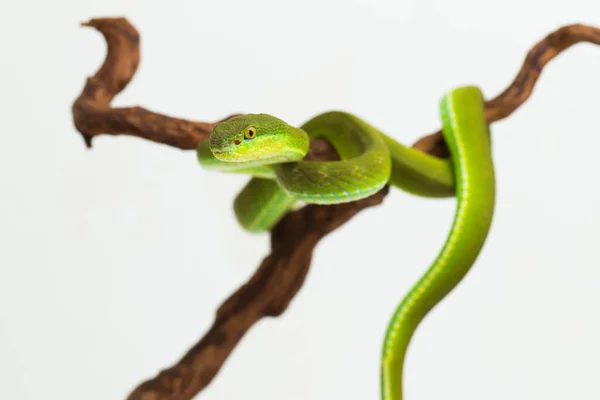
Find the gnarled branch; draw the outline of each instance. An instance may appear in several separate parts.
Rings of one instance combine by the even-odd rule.
[[[485,108],[485,116],[488,124],[501,120],[509,116],[529,98],[540,75],[547,63],[565,50],[578,43],[585,42],[600,45],[600,29],[580,24],[575,24],[562,27],[548,35],[536,44],[532,48],[527,54],[520,70],[512,82],[501,94],[490,100],[486,101]],[[444,157],[448,157],[448,150],[445,144],[441,130],[420,139],[413,146],[429,153]]]
[[[190,400],[209,384],[242,337],[260,318],[282,314],[302,285],[310,264],[314,248],[325,235],[338,228],[363,209],[380,204],[388,191],[387,187],[378,193],[364,200],[335,206],[308,206],[288,214],[278,223],[271,233],[271,254],[266,257],[252,278],[228,298],[219,308],[213,325],[200,342],[193,346],[179,362],[137,387],[129,396],[129,400]],[[110,106],[111,101],[133,78],[139,62],[139,34],[127,20],[122,18],[92,19],[82,25],[97,28],[104,36],[108,45],[108,53],[103,65],[94,76],[89,78],[81,94],[74,103],[72,109],[75,125],[89,148],[93,137],[101,134],[132,135],[186,150],[195,148],[200,141],[209,138],[214,123],[184,120],[152,112],[142,107],[114,108]],[[486,120],[490,123],[507,117],[528,99],[544,66],[561,52],[580,41],[600,44],[600,30],[586,25],[568,25],[550,34],[530,50],[519,73],[509,87],[498,96],[486,102]],[[449,154],[440,131],[417,140],[413,147],[436,156],[445,157]],[[308,160],[331,160],[339,158],[332,147],[323,140],[312,140]]]

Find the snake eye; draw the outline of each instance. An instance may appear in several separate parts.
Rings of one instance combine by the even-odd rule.
[[[244,136],[246,139],[253,139],[256,135],[256,128],[252,126],[251,126],[245,129]]]

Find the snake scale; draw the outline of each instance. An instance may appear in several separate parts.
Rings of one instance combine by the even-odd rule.
[[[292,208],[301,202],[326,205],[355,201],[372,195],[388,184],[418,196],[443,198],[455,196],[457,200],[454,219],[446,240],[437,257],[404,298],[393,314],[384,338],[381,362],[381,399],[386,400],[402,400],[403,368],[409,342],[421,321],[465,276],[476,260],[488,235],[495,207],[495,177],[488,126],[485,120],[483,95],[476,86],[463,86],[451,90],[441,98],[440,107],[444,138],[450,150],[450,159],[440,159],[401,144],[358,117],[345,112],[333,111],[318,115],[298,128],[268,114],[249,114],[235,117],[215,125],[209,140],[200,143],[197,148],[198,161],[204,168],[221,172],[249,174],[252,178],[234,200],[235,215],[243,228],[250,232],[264,232],[269,230]],[[340,161],[321,162],[303,161],[308,151],[310,137],[326,139],[340,155]]]

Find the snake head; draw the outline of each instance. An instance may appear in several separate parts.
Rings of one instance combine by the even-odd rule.
[[[302,159],[308,150],[308,138],[305,132],[288,124],[280,119],[267,114],[245,114],[216,124],[213,128],[209,142],[209,147],[215,158],[222,161],[231,162],[241,162],[283,157],[292,160]]]

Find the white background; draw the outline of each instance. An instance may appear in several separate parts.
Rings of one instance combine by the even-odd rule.
[[[323,111],[340,108],[359,115],[407,145],[439,127],[438,102],[444,91],[462,84],[476,84],[491,98],[504,89],[515,76],[529,47],[562,25],[578,22],[600,25],[599,3],[585,0],[552,3],[535,1],[331,1],[62,1],[2,2],[0,32],[1,143],[0,156],[0,399],[121,400],[140,382],[177,361],[207,330],[220,303],[252,274],[268,250],[268,237],[247,235],[235,222],[231,202],[247,178],[206,172],[197,165],[194,151],[185,152],[132,137],[99,137],[89,151],[72,125],[71,106],[88,76],[94,73],[106,56],[102,35],[78,24],[95,16],[126,16],[142,34],[142,59],[137,76],[114,105],[141,105],[170,115],[199,120],[216,120],[234,112],[268,112],[297,125]],[[584,43],[569,50],[546,67],[530,101],[509,118],[492,126],[498,182],[497,212],[487,244],[468,278],[422,323],[411,346],[406,365],[406,399],[599,399],[597,374],[600,369],[600,268],[597,251],[600,219],[598,183],[600,48]],[[246,336],[200,399],[379,399],[379,361],[382,338],[392,310],[437,254],[453,218],[454,200],[425,200],[394,190],[381,206],[365,211],[319,244],[307,282],[282,318],[261,321]]]

